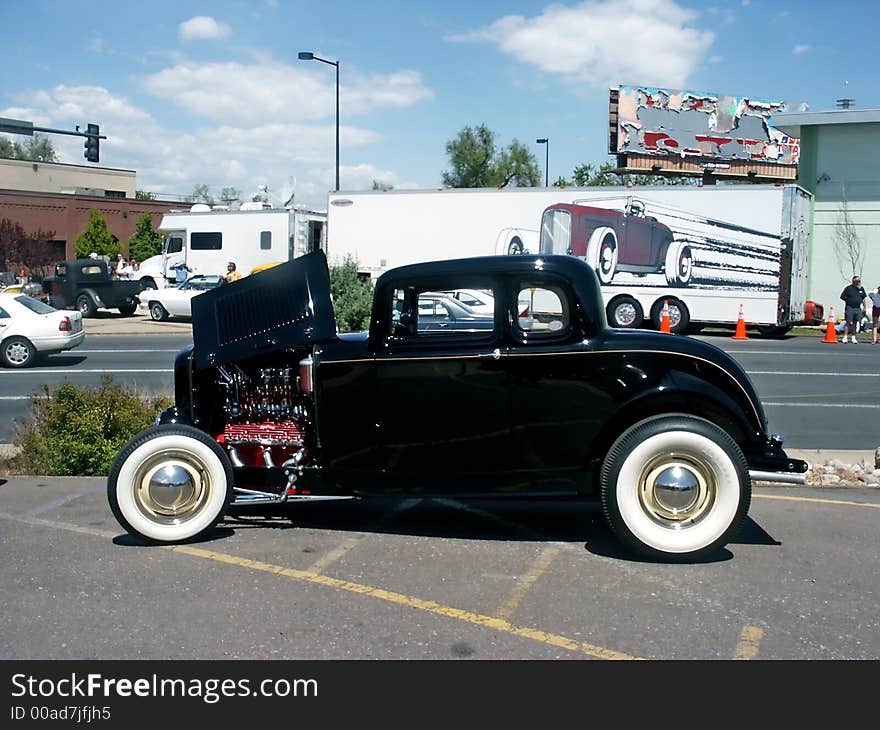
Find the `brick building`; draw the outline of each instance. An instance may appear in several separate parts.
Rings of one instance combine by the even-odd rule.
[[[120,242],[123,253],[127,253],[127,241],[133,235],[138,218],[146,212],[152,216],[154,227],[158,226],[162,215],[171,210],[189,207],[189,203],[177,201],[140,200],[135,198],[135,171],[75,165],[0,159],[0,219],[7,218],[19,224],[29,233],[40,230],[52,232],[58,259],[74,257],[74,241],[86,228],[90,210],[97,209],[105,216],[109,230]]]

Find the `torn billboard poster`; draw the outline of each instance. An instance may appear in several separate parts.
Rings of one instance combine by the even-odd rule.
[[[785,102],[771,102],[744,97],[640,86],[619,86],[617,116],[617,149],[611,153],[634,153],[722,159],[738,159],[796,165],[799,159],[800,141],[780,131],[770,124],[772,114],[787,111]]]

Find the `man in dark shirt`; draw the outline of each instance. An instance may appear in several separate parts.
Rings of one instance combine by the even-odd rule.
[[[861,314],[863,302],[867,298],[867,294],[861,283],[861,278],[858,276],[853,276],[851,284],[845,287],[840,296],[845,305],[844,314],[845,325],[843,337],[843,343],[846,343],[848,334],[850,335],[850,343],[857,343],[855,335],[858,330],[858,324],[861,319]]]

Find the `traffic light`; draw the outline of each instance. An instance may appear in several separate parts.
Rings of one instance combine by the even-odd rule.
[[[84,155],[85,159],[91,162],[99,162],[99,125],[89,123],[87,126],[87,136],[83,146],[85,150]]]

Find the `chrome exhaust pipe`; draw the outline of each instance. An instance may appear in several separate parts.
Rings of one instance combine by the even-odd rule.
[[[230,460],[234,467],[241,467],[245,466],[245,464],[240,457],[239,453],[235,447],[230,445],[228,449]]]
[[[262,447],[262,454],[264,465],[268,468],[274,468],[275,464],[273,460],[270,446],[266,445]]]
[[[805,474],[801,473],[774,472],[755,470],[750,470],[749,475],[752,481],[756,481],[783,484],[798,485],[805,485]]]

